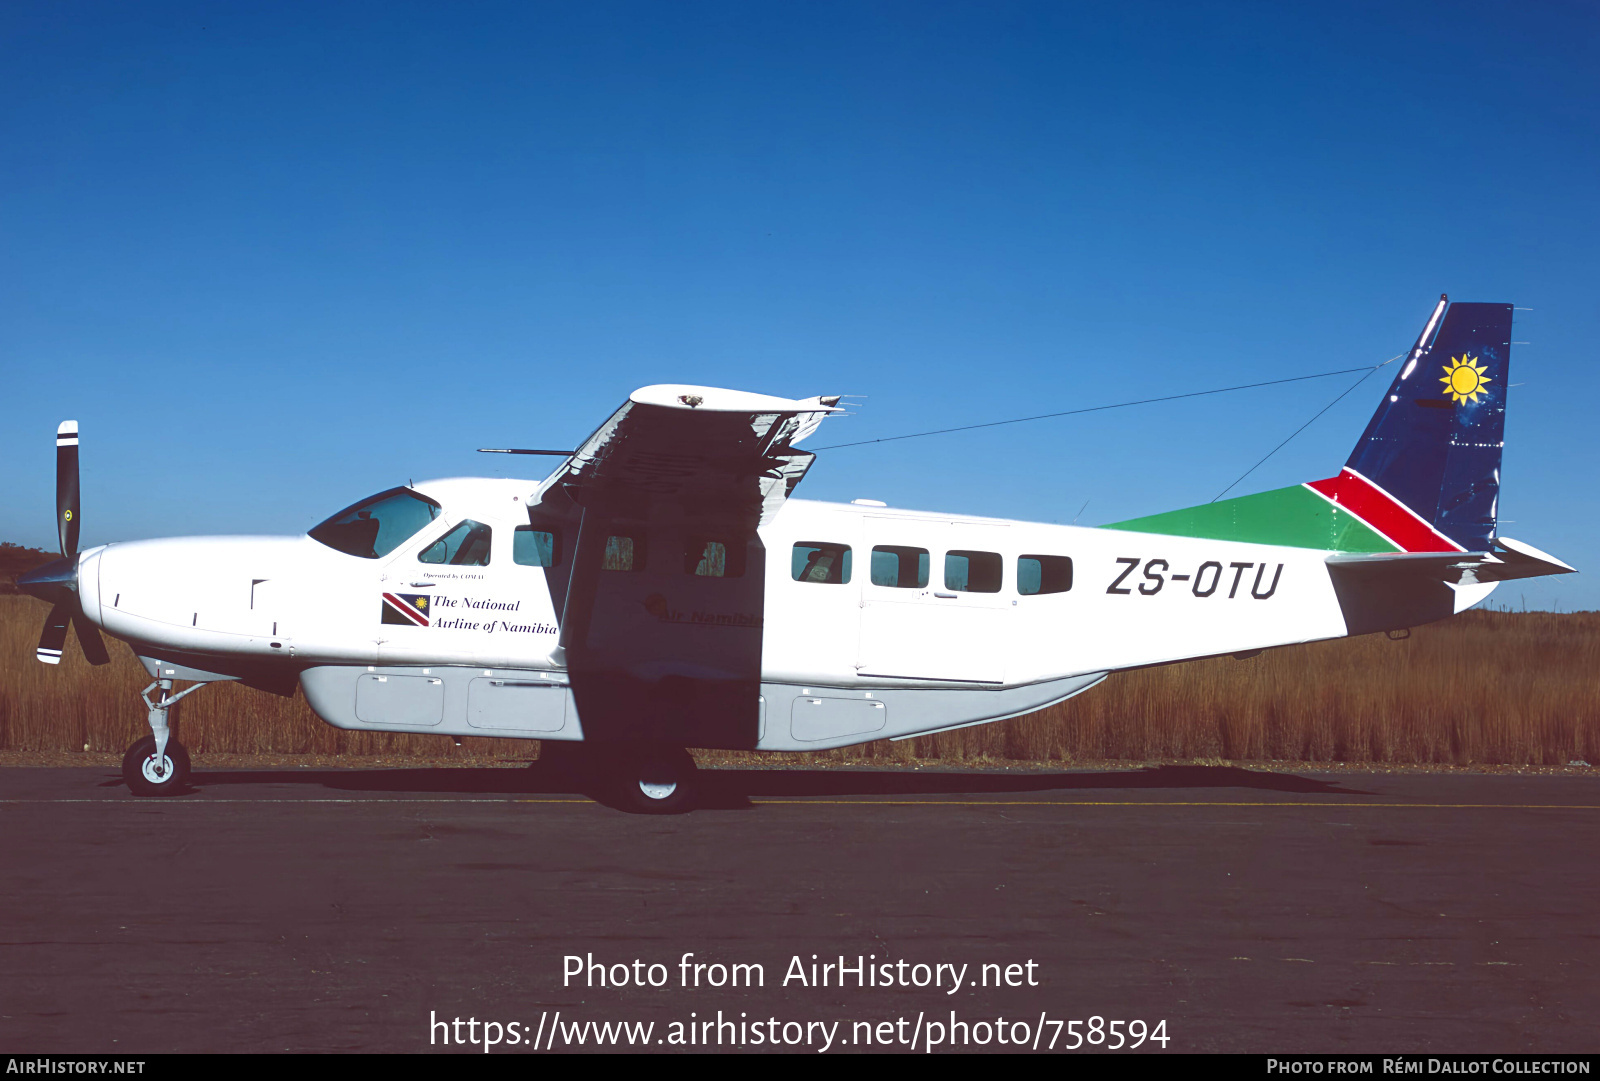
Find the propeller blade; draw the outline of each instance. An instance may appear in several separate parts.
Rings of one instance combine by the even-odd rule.
[[[103,665],[109,663],[110,659],[104,642],[95,626],[80,612],[73,615],[71,621],[86,660],[92,665]]]
[[[53,606],[47,618],[36,651],[36,657],[40,662],[53,665],[60,664],[66,639],[68,625],[72,620],[76,604],[71,600],[61,600]]]
[[[79,540],[79,447],[78,424],[74,419],[59,424],[57,436],[57,460],[56,509],[60,550],[64,558],[71,559],[77,555]]]

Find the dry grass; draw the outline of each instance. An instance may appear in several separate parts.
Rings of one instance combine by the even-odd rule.
[[[1600,614],[1472,612],[1417,630],[1404,642],[1378,635],[1285,648],[1245,660],[1220,658],[1114,675],[1104,685],[1066,703],[1008,723],[916,740],[918,754],[957,759],[979,757],[1057,760],[1125,759],[1554,765],[1600,755]]]
[[[1024,718],[917,739],[805,756],[800,761],[1003,761],[1198,760],[1550,765],[1600,756],[1600,614],[1471,612],[1394,643],[1379,636],[1285,648],[1247,660],[1216,659],[1117,675],[1081,697]],[[58,669],[39,665],[32,654],[46,608],[29,598],[0,596],[0,750],[117,752],[147,730],[137,692],[149,679],[125,649],[113,647],[113,664],[91,669],[72,644]],[[467,739],[460,749],[442,737],[340,731],[317,720],[299,696],[289,700],[223,683],[199,692],[176,709],[183,741],[197,754],[296,754],[441,758],[526,757],[531,747],[515,740]]]

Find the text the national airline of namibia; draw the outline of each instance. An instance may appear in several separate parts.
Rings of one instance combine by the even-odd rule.
[[[446,615],[439,610],[460,607],[474,610],[472,614],[482,611],[508,613],[517,613],[521,607],[522,601],[505,601],[467,597],[456,598],[440,596],[435,598],[435,629],[481,630],[492,634],[497,629],[506,631],[549,635],[558,633],[558,627],[539,621],[531,623],[515,622],[491,618],[482,622],[454,614]]]

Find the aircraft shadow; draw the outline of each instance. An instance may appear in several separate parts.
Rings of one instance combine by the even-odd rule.
[[[1293,774],[1219,766],[1166,765],[1115,770],[1058,772],[1000,772],[945,770],[889,770],[855,767],[828,769],[704,769],[700,774],[702,794],[699,804],[703,809],[734,809],[752,806],[752,800],[777,797],[836,797],[1019,796],[1080,792],[1216,790],[1228,788],[1262,792],[1359,796],[1373,793],[1335,781],[1317,780]],[[459,767],[344,769],[196,770],[192,777],[193,791],[214,791],[244,785],[311,786],[342,792],[484,796],[587,796],[612,805],[604,790],[579,774],[534,763],[527,768]]]

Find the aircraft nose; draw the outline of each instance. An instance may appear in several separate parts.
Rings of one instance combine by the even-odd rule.
[[[50,603],[56,603],[63,592],[76,590],[78,577],[77,558],[62,558],[46,564],[18,577],[17,585],[23,592]]]

